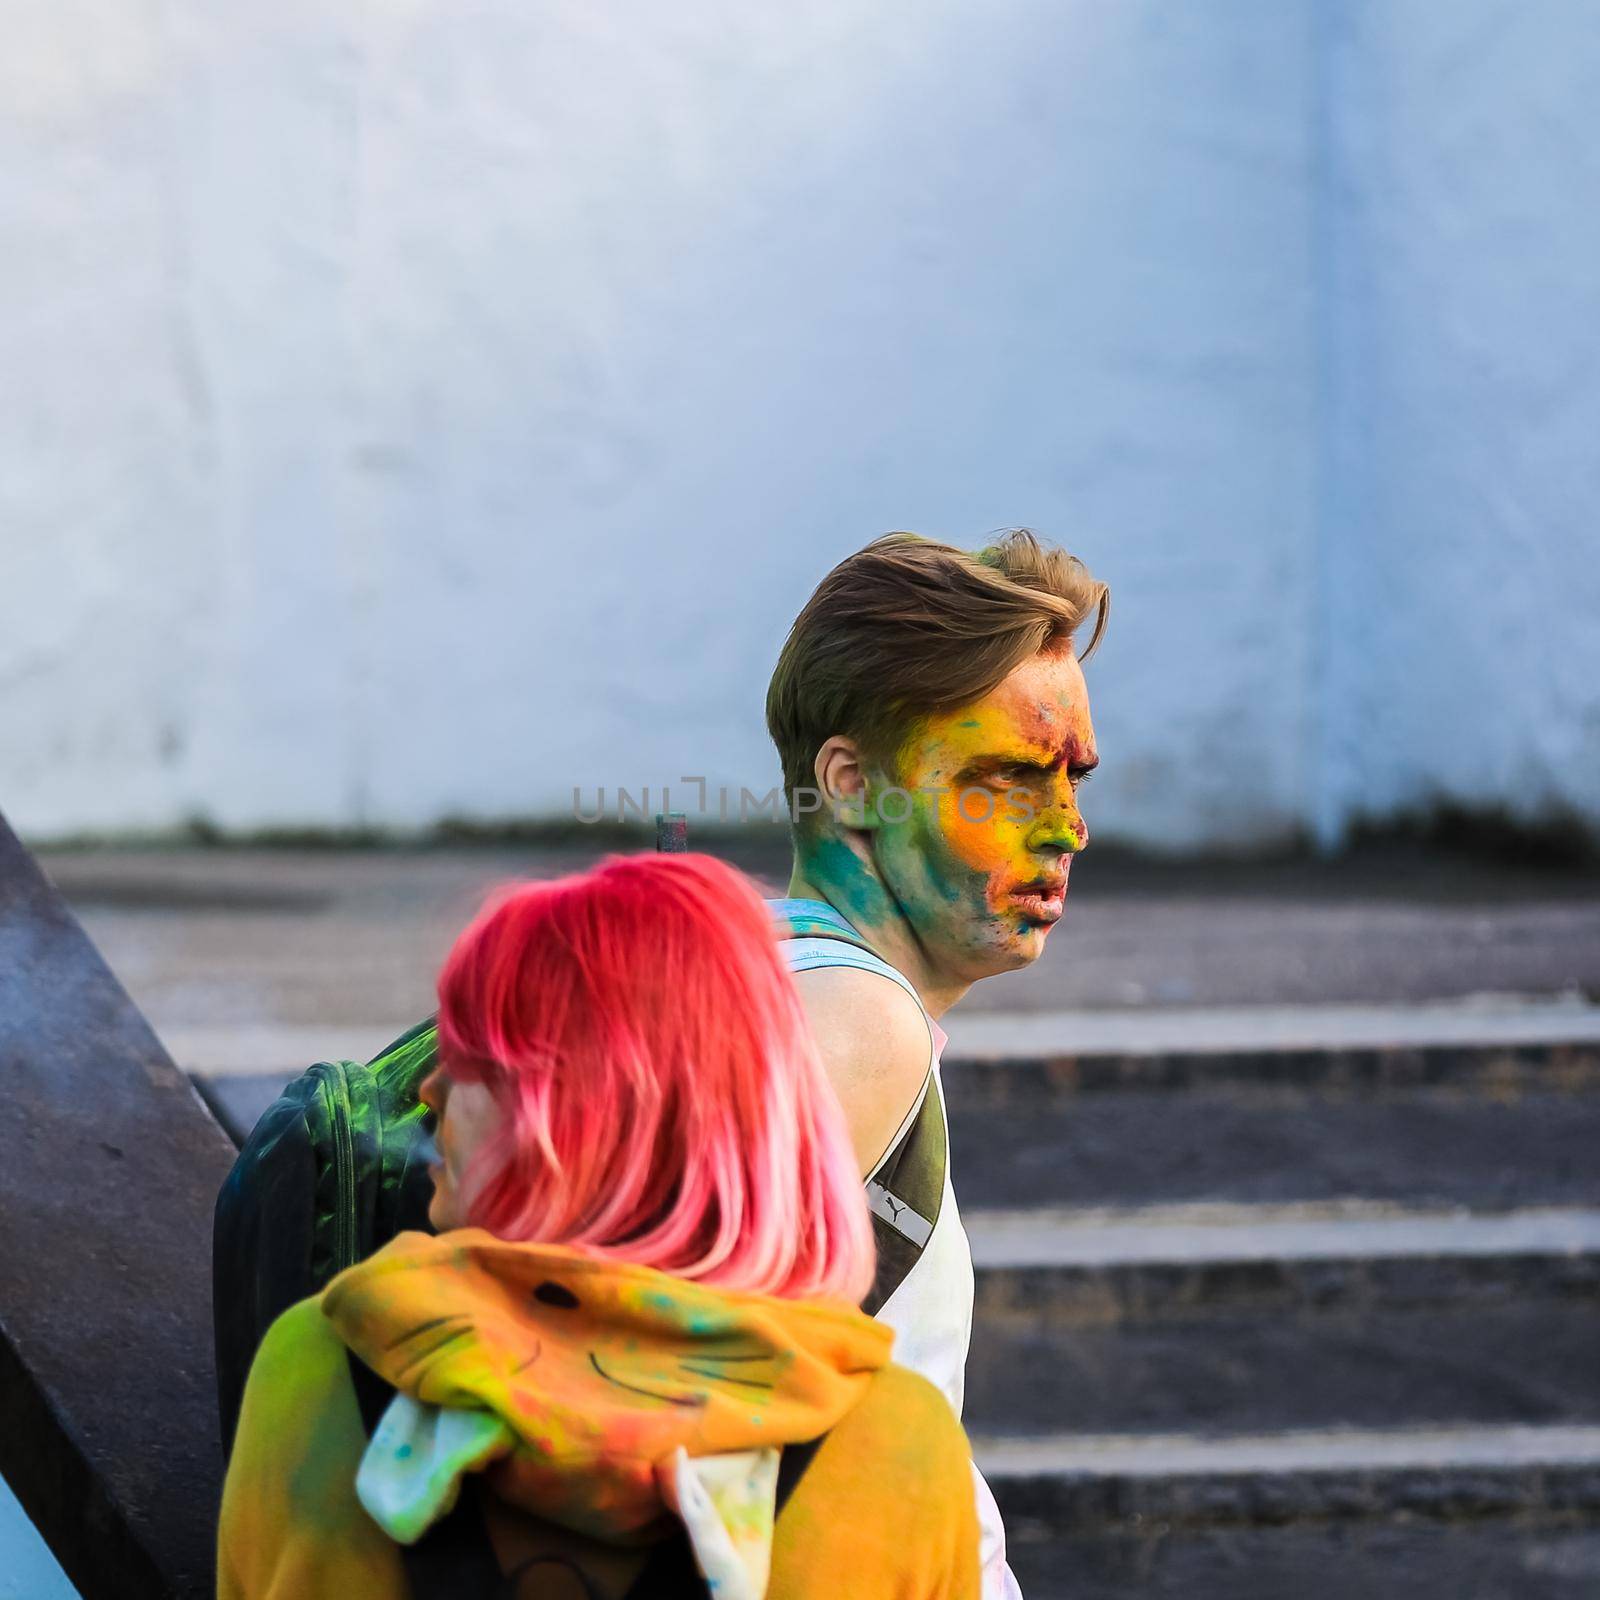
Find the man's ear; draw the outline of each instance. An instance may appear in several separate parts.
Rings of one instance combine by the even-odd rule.
[[[848,736],[836,735],[828,738],[819,748],[814,763],[814,774],[822,809],[841,826],[856,829],[873,829],[879,824],[872,802],[868,775],[859,747]]]

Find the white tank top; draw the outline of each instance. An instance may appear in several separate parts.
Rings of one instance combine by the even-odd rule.
[[[952,1186],[947,1153],[941,1205],[926,1245],[906,1276],[876,1315],[895,1330],[894,1360],[928,1379],[945,1394],[957,1416],[961,1416],[964,1394],[964,1374],[970,1341],[974,1295],[974,1279],[971,1252]],[[926,1011],[913,985],[904,975],[871,952],[832,938],[802,937],[780,940],[780,949],[793,972],[840,965],[876,972],[898,984],[917,1002],[930,1031],[930,1078],[927,1092],[943,1096],[940,1067],[947,1036]],[[901,1128],[885,1149],[888,1156],[920,1109],[920,1100],[911,1106]],[[791,905],[820,906],[820,902],[773,901],[779,909]]]
[[[893,1360],[924,1377],[944,1393],[958,1419],[963,1413],[965,1368],[971,1337],[975,1285],[970,1243],[963,1227],[952,1185],[947,1138],[942,1200],[931,1232],[919,1258],[876,1315],[894,1330]],[[874,953],[836,938],[802,936],[780,939],[779,946],[792,972],[840,965],[876,972],[901,986],[917,1003],[930,1030],[930,1074],[926,1093],[937,1093],[945,1110],[941,1076],[942,1052],[948,1037],[927,1011],[910,980]],[[979,1558],[983,1600],[1023,1600],[1007,1562],[1004,1527],[991,1491],[974,1463],[973,1472],[980,1537]],[[822,902],[799,899],[769,900],[777,915],[850,926],[837,911]],[[923,1104],[919,1096],[879,1161],[888,1157],[908,1129]]]

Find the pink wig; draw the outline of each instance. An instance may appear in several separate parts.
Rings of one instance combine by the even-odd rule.
[[[454,944],[439,978],[440,1061],[449,1080],[482,1082],[507,1113],[504,1130],[479,1153],[463,1195],[469,1221],[504,1238],[581,1246],[709,1284],[792,1298],[837,1297],[859,1303],[872,1281],[875,1259],[870,1220],[847,1129],[774,936],[767,908],[744,875],[710,856],[693,854],[612,856],[587,873],[506,888]]]

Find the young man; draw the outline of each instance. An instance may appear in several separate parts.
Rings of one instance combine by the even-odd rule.
[[[902,1254],[877,1314],[896,1329],[896,1358],[941,1387],[959,1416],[973,1305],[973,1265],[950,1183],[938,1067],[945,1036],[937,1021],[976,981],[1035,961],[1062,911],[1071,859],[1088,844],[1077,792],[1099,759],[1075,635],[1093,617],[1086,657],[1103,632],[1109,595],[1078,560],[1018,529],[975,555],[907,533],[889,534],[842,562],[825,578],[794,624],[769,686],[766,719],[780,754],[793,828],[794,863],[786,900],[776,905],[790,932],[830,935],[785,939],[784,948],[847,1118],[877,1222],[881,1262]],[[1015,1595],[998,1511],[979,1478],[986,1596]]]

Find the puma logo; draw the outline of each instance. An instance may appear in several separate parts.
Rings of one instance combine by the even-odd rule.
[[[933,1230],[933,1224],[910,1205],[894,1195],[880,1183],[872,1182],[867,1185],[869,1205],[874,1213],[920,1249],[925,1246]]]

